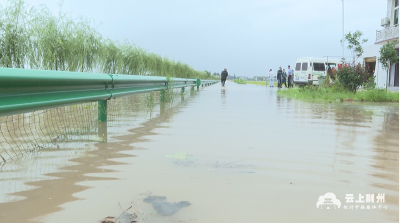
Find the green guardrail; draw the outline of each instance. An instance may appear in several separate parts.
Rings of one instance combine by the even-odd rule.
[[[132,75],[87,73],[57,71],[33,70],[10,68],[0,68],[0,116],[26,112],[79,103],[99,101],[99,121],[106,121],[107,100],[132,94],[154,91],[166,91],[168,87],[179,88],[179,86],[183,93],[186,86],[197,86],[198,91],[200,86],[205,87],[220,81],[215,80],[205,80],[195,79],[173,78],[168,81],[166,77]]]

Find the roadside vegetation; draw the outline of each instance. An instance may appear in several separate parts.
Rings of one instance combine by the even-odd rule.
[[[308,100],[322,100],[330,102],[356,101],[371,102],[399,102],[399,92],[388,92],[384,89],[359,90],[355,93],[347,90],[341,89],[329,88],[317,86],[306,86],[304,87],[287,89],[278,91],[278,95],[297,99]]]
[[[264,81],[245,81],[246,84],[252,84],[257,85],[266,86],[266,82]]]
[[[233,81],[238,84],[246,84],[246,82],[241,79],[234,79]]]
[[[330,102],[337,101],[351,101],[386,102],[399,102],[399,92],[389,92],[385,89],[377,89],[374,76],[368,68],[361,64],[356,64],[356,59],[362,55],[363,51],[361,44],[367,42],[366,38],[360,41],[362,34],[359,30],[354,33],[346,35],[344,40],[341,40],[342,44],[348,43],[347,48],[352,52],[352,64],[347,65],[342,58],[343,63],[339,65],[338,69],[328,69],[327,75],[323,84],[316,86],[309,85],[302,87],[289,89],[278,91],[278,95],[294,98],[316,100],[325,100]],[[382,48],[380,61],[388,71],[391,63],[397,63],[399,59],[394,48],[397,42],[391,42]]]
[[[278,95],[299,99],[324,100],[331,102],[336,101],[355,101],[378,102],[399,102],[399,92],[389,92],[384,89],[376,89],[374,76],[370,76],[366,69],[359,64],[355,66],[340,67],[337,71],[332,71],[329,77],[327,76],[323,84],[318,86],[310,85],[297,88],[292,88],[278,91]]]
[[[195,70],[188,65],[179,61],[174,61],[154,53],[148,52],[128,40],[120,42],[105,38],[96,29],[97,25],[82,17],[74,19],[67,13],[60,12],[54,16],[46,6],[30,7],[22,0],[8,0],[4,7],[0,6],[0,67],[13,68],[50,70],[119,74],[126,74],[164,76],[187,78],[216,79],[210,72]]]
[[[251,84],[264,86],[268,85],[269,87],[269,81],[244,81],[248,84]],[[278,83],[276,82],[275,82],[273,84],[276,88]]]

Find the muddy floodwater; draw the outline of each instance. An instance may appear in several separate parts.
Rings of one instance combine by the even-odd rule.
[[[115,100],[111,106],[107,126],[107,142],[88,134],[41,150],[6,163],[0,168],[0,222],[51,222],[58,223],[83,222],[98,222],[108,216],[119,217],[127,208],[129,214],[136,213],[136,222],[241,222],[399,222],[399,103],[314,103],[278,97],[275,89],[252,85],[238,85],[228,81],[224,89],[218,84],[191,93],[187,88],[185,98],[178,98],[173,105],[146,105],[146,100],[136,101],[135,96]]]

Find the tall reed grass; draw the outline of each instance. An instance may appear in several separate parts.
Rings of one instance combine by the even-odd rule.
[[[29,6],[22,0],[8,0],[5,6],[0,6],[0,67],[52,70],[83,72],[110,73],[177,77],[184,78],[190,78],[213,79],[204,71],[196,71],[188,65],[179,61],[174,61],[154,53],[148,52],[135,45],[132,41],[126,40],[121,43],[110,39],[103,38],[94,25],[89,20],[82,17],[74,20],[68,13],[60,12],[54,16],[46,6]]]

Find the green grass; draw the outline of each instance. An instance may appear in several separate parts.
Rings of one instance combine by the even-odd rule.
[[[399,102],[399,92],[388,92],[384,89],[362,90],[353,93],[349,91],[343,90],[337,90],[333,88],[328,88],[318,87],[314,87],[294,88],[289,89],[285,89],[278,91],[278,95],[293,98],[305,100],[320,100],[332,102],[337,101],[352,101],[375,102]]]
[[[251,84],[265,86],[267,85],[267,82],[265,81],[244,81],[248,84]],[[275,85],[273,86],[277,86],[278,83],[276,82],[272,83]],[[269,80],[268,82],[268,87],[269,85]]]
[[[235,79],[234,82],[238,84],[246,84],[246,82],[241,79]]]
[[[266,82],[264,81],[245,81],[246,82],[244,83],[257,85],[266,86]]]

